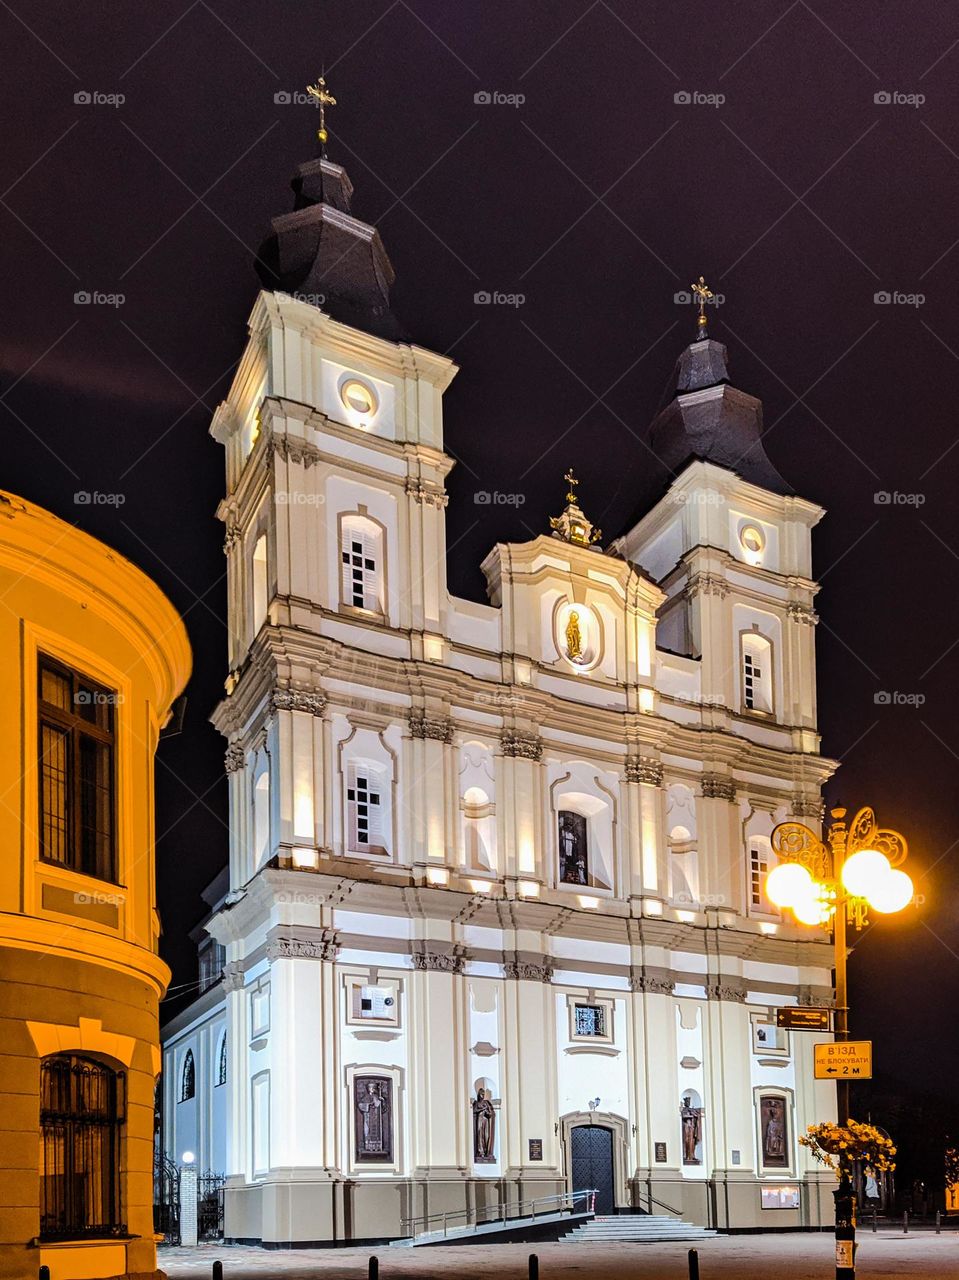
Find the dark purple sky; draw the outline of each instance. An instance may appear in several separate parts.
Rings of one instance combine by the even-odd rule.
[[[494,541],[532,537],[561,503],[563,470],[576,466],[588,514],[613,536],[642,510],[648,454],[640,443],[692,318],[672,297],[701,272],[726,299],[711,329],[728,345],[734,382],[765,400],[768,454],[796,490],[830,512],[815,534],[821,722],[825,751],[844,762],[829,799],[876,805],[882,820],[907,832],[923,908],[865,934],[853,958],[853,1031],[875,1037],[879,1066],[938,1089],[959,1070],[951,1013],[959,995],[959,933],[955,919],[958,739],[954,674],[959,649],[956,409],[959,339],[954,290],[959,259],[959,24],[942,0],[885,4],[751,0],[732,5],[516,0],[454,5],[434,0],[302,3],[178,0],[114,7],[1,0],[5,125],[0,177],[5,320],[0,365],[6,485],[120,548],[160,582],[186,617],[197,662],[185,732],[160,750],[158,825],[165,950],[182,982],[193,976],[185,934],[201,914],[198,893],[226,856],[222,743],[205,721],[224,678],[224,562],[214,509],[222,488],[222,456],[206,429],[241,351],[256,282],[250,261],[274,214],[288,210],[292,166],[312,155],[313,111],[273,99],[304,87],[325,60],[336,97],[330,151],[355,182],[355,213],[379,226],[397,271],[396,309],[417,342],[452,355],[463,368],[446,397],[447,447],[460,460],[451,477],[448,528],[452,589],[479,597],[479,562]],[[478,489],[522,494],[523,506],[477,507]],[[525,294],[521,307],[475,305],[478,290]],[[123,505],[75,503],[76,491],[122,495]],[[124,296],[122,305],[74,303],[82,290]],[[526,96],[521,105],[475,102],[479,92]],[[908,696],[900,705],[877,705],[880,690]],[[75,102],[78,92],[126,100]],[[877,504],[877,491],[909,499]]]

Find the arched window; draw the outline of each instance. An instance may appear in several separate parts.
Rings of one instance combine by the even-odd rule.
[[[558,814],[558,836],[560,871],[560,880],[565,883],[589,885],[588,819],[580,813],[568,810],[560,810]]]
[[[745,632],[741,638],[742,705],[745,710],[769,714],[773,712],[772,681],[772,647],[770,641],[758,632]]]
[[[226,1084],[227,1068],[227,1042],[226,1031],[224,1030],[220,1037],[217,1062],[217,1070],[216,1085],[218,1086]]]
[[[179,1100],[183,1102],[193,1099],[195,1095],[195,1065],[192,1050],[187,1050],[181,1069],[180,1096]]]
[[[380,614],[384,613],[384,591],[385,573],[382,526],[364,515],[349,515],[341,521],[341,601],[344,605]]]
[[[120,1127],[122,1120],[122,1076],[100,1062],[70,1055],[61,1055],[44,1059],[41,1065],[40,1141],[40,1238],[47,1240],[118,1235],[126,1232],[120,1220]]]
[[[270,779],[268,764],[257,777],[253,789],[253,836],[254,868],[257,870],[265,864],[270,855]]]
[[[266,533],[260,535],[255,544],[252,556],[251,570],[252,584],[252,637],[256,636],[267,617],[268,597],[268,548]]]
[[[767,897],[765,891],[766,879],[773,863],[769,838],[762,836],[754,836],[749,839],[748,849],[749,857],[749,899],[751,912],[763,914],[777,914],[777,910]]]

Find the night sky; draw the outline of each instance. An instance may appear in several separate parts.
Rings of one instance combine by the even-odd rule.
[[[612,538],[644,511],[651,465],[643,439],[676,356],[693,333],[693,310],[673,300],[700,272],[724,299],[710,332],[728,345],[733,383],[765,400],[766,451],[794,489],[829,511],[814,535],[822,750],[843,762],[826,798],[854,809],[867,802],[911,840],[910,868],[925,904],[864,934],[851,961],[853,1033],[873,1036],[880,1069],[933,1091],[951,1089],[959,1064],[953,1025],[959,986],[959,938],[954,909],[959,828],[955,671],[959,650],[956,408],[959,344],[955,283],[959,264],[959,24],[942,0],[874,4],[741,0],[735,5],[552,0],[239,2],[188,0],[106,6],[0,0],[5,132],[0,168],[4,317],[0,370],[5,486],[121,549],[159,582],[186,618],[196,660],[184,733],[163,743],[158,758],[158,855],[165,953],[180,984],[196,976],[188,932],[204,912],[198,893],[227,858],[223,742],[206,721],[225,678],[224,561],[214,510],[223,488],[223,455],[206,430],[241,353],[257,283],[251,262],[273,216],[292,207],[287,182],[296,163],[312,158],[316,112],[275,96],[301,94],[323,63],[339,104],[331,113],[330,157],[346,166],[355,187],[354,213],[379,227],[397,273],[394,308],[417,343],[451,355],[462,368],[446,397],[447,446],[455,458],[447,517],[451,590],[481,600],[480,561],[494,542],[532,538],[562,506],[564,470],[576,467],[585,511]],[[524,296],[521,305],[474,303],[480,291]],[[519,496],[515,504],[477,505],[480,490]]]

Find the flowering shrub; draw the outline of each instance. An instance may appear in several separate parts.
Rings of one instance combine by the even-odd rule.
[[[850,1119],[844,1127],[832,1121],[809,1126],[806,1134],[799,1138],[800,1144],[810,1149],[815,1159],[833,1170],[848,1174],[851,1163],[855,1161],[866,1161],[877,1173],[895,1170],[896,1145],[875,1126]]]

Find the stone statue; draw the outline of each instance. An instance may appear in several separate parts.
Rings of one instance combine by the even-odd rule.
[[[702,1108],[693,1107],[690,1095],[683,1098],[681,1109],[683,1165],[698,1165],[702,1162],[696,1153],[702,1137]]]
[[[475,1163],[495,1163],[495,1135],[496,1113],[488,1090],[480,1088],[472,1105],[473,1117],[474,1150],[473,1157]]]

